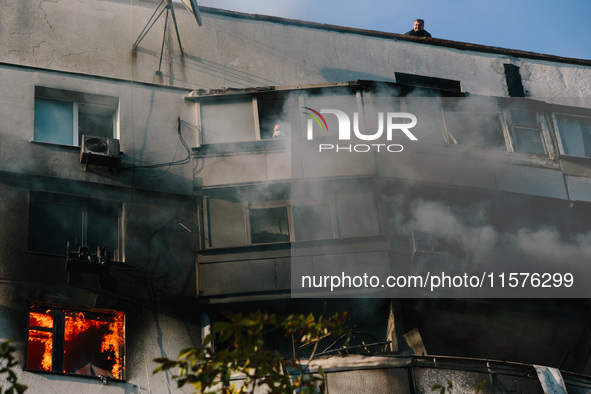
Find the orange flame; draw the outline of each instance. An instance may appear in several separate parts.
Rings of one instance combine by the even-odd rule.
[[[101,324],[102,325],[106,323],[96,320],[86,319],[83,312],[78,312],[72,315],[65,315],[65,325],[64,338],[66,342],[71,341],[76,337],[79,333],[84,332],[91,328],[101,328]]]
[[[42,343],[44,347],[44,351],[40,367],[43,370],[50,371],[52,367],[52,351],[53,347],[52,334],[51,332],[31,329],[29,331],[29,341]],[[34,312],[29,312],[29,327],[52,328],[53,326],[53,316],[49,314]]]
[[[101,348],[101,352],[113,352],[115,356],[110,356],[109,360],[114,358],[115,362],[111,371],[114,377],[121,379],[122,377],[123,369],[121,357],[121,351],[124,345],[124,316],[122,312],[117,312],[114,321],[109,324],[109,333],[104,336]]]
[[[122,379],[123,368],[121,355],[124,344],[124,314],[121,312],[116,312],[109,321],[91,319],[87,319],[82,311],[74,314],[69,314],[65,316],[65,329],[64,333],[66,342],[74,340],[77,335],[92,328],[99,329],[106,327],[108,332],[103,336],[100,349],[101,352],[112,352],[113,356],[109,355],[108,359],[112,361],[113,365],[111,371],[112,377],[118,379]]]
[[[30,318],[29,322],[29,326],[34,327],[52,328],[53,326],[53,316],[49,314],[34,312],[30,312],[29,316]]]
[[[51,332],[41,331],[32,329],[29,332],[29,341],[36,342],[41,342],[44,347],[44,351],[41,362],[40,369],[47,371],[50,371],[52,367],[52,351],[53,345]]]

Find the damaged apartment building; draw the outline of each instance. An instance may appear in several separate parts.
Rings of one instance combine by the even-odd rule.
[[[33,392],[162,393],[178,390],[168,374],[152,374],[155,357],[175,357],[180,349],[201,344],[202,333],[226,311],[330,314],[347,311],[354,336],[346,348],[337,343],[322,349],[310,368],[325,368],[329,393],[374,392],[423,393],[450,380],[457,391],[470,392],[479,385],[487,392],[547,392],[553,383],[573,393],[591,392],[591,337],[587,281],[591,248],[591,61],[429,38],[423,38],[204,8],[199,15],[173,1],[77,0],[6,0],[0,18],[0,214],[0,339],[14,338],[20,363],[19,380]],[[388,277],[425,279],[425,286],[384,286]],[[436,286],[431,277],[444,274],[461,280],[455,288]],[[369,285],[358,282],[367,274]]]

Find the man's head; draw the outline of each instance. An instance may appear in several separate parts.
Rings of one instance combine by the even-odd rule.
[[[422,19],[416,19],[414,22],[414,26],[413,30],[416,32],[418,32],[424,30],[424,20]]]

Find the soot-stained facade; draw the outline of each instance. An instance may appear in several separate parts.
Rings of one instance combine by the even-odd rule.
[[[374,392],[430,392],[433,385],[452,381],[458,391],[482,387],[488,392],[547,392],[551,375],[570,392],[588,392],[591,358],[587,269],[591,253],[591,65],[589,61],[427,38],[423,38],[201,8],[202,26],[179,4],[173,3],[179,35],[164,13],[144,36],[142,30],[160,3],[152,1],[92,0],[26,1],[8,0],[0,17],[0,214],[0,338],[14,338],[23,370],[18,377],[34,392],[174,392],[174,384],[166,374],[152,375],[154,357],[174,357],[181,348],[200,345],[202,333],[226,311],[330,314],[347,310],[355,336],[346,349],[338,343],[323,349],[310,368],[325,368],[329,392],[362,392],[369,384]],[[277,341],[279,349],[290,349],[290,344]]]

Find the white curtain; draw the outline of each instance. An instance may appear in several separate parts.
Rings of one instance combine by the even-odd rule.
[[[571,117],[557,117],[559,131],[565,153],[566,154],[576,156],[591,157],[591,119]]]

